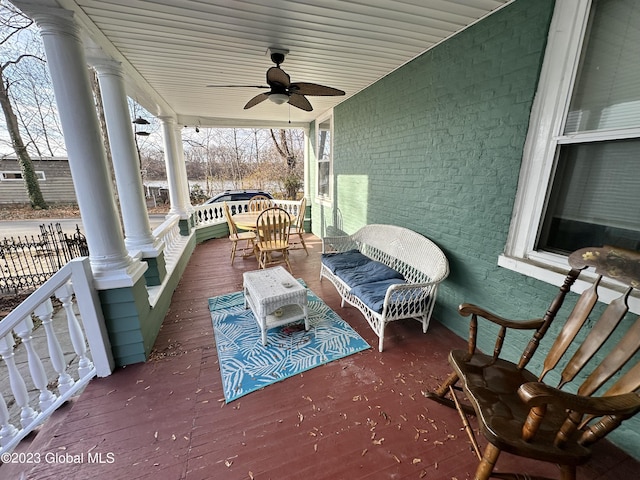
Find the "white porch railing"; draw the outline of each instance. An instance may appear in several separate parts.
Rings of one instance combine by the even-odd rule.
[[[166,281],[172,277],[173,272],[183,253],[189,237],[180,235],[180,215],[171,215],[166,218],[164,222],[154,229],[153,234],[154,238],[160,239],[164,245],[163,250],[166,271],[166,275],[165,279],[161,285],[151,286],[147,286],[147,291],[149,298],[149,302],[152,307],[155,306],[158,300],[161,296],[166,286]]]
[[[100,308],[97,292],[94,287],[88,258],[82,257],[69,262],[0,322],[0,355],[7,367],[8,385],[0,393],[0,453],[12,450],[24,437],[49,416],[61,405],[79,391],[95,376],[108,376],[113,370],[113,359]],[[51,297],[58,299],[63,306],[59,313],[55,313]],[[43,358],[48,358],[51,367],[47,373],[43,363]],[[14,349],[17,340],[24,344],[24,349]],[[34,320],[41,322],[42,328],[34,329]],[[66,359],[62,344],[69,347]],[[26,383],[33,387],[30,393]],[[81,327],[76,311],[82,320]],[[50,390],[49,385],[57,385]]]
[[[164,247],[163,251],[167,270],[172,270],[180,255],[182,246],[184,242],[184,237],[181,236],[179,227],[180,217],[179,215],[171,215],[166,218],[164,222],[157,227],[152,233],[155,239],[159,239],[164,243]]]
[[[201,227],[226,223],[221,202],[211,204],[194,206],[194,220],[196,228]],[[297,217],[300,201],[288,200],[273,200],[274,205],[278,206],[286,210],[292,217]],[[239,211],[246,212],[248,208],[248,201],[229,201],[228,204],[233,215]]]

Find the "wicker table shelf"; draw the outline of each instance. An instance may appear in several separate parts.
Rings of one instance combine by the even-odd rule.
[[[305,320],[305,329],[309,331],[307,289],[294,279],[281,265],[277,267],[243,273],[243,286],[245,301],[245,308],[250,308],[254,315],[261,331],[262,344],[267,345],[267,330],[303,319]]]

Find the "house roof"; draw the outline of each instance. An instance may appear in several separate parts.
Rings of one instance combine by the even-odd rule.
[[[209,126],[248,126],[305,125],[330,108],[350,97],[437,44],[514,0],[367,0],[210,0],[206,1],[184,0],[56,0],[65,8],[73,10],[88,34],[87,43],[95,55],[105,54],[121,62],[128,77],[129,95],[155,115],[176,114],[179,124]],[[308,97],[314,109],[310,112],[266,101],[246,111],[243,107],[250,98],[266,91],[255,88],[211,88],[206,85],[266,85],[265,72],[273,65],[267,52],[270,47],[290,50],[282,66],[294,82],[313,82],[344,90],[347,95],[340,97]]]

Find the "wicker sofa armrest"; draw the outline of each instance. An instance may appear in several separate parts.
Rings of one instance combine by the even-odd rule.
[[[336,253],[350,251],[348,250],[358,249],[359,245],[351,236],[334,236],[330,237],[322,237],[322,253]]]

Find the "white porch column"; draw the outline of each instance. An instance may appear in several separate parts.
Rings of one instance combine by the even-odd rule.
[[[89,258],[97,288],[106,289],[131,286],[142,276],[147,265],[131,258],[127,253],[117,212],[98,120],[88,75],[87,66],[78,27],[70,11],[54,8],[41,8],[34,5],[26,5],[33,8],[23,9],[40,27],[66,145],[70,167],[90,254]]]
[[[174,128],[175,130],[176,146],[178,157],[179,172],[181,177],[182,190],[182,194],[184,198],[184,203],[190,215],[193,211],[193,206],[191,205],[190,194],[190,190],[186,168],[186,164],[184,156],[184,148],[181,135],[182,129],[181,125],[176,124]]]
[[[171,207],[170,208],[169,214],[179,214],[181,219],[188,219],[190,214],[188,206],[188,202],[185,201],[184,182],[183,178],[187,178],[181,174],[181,169],[185,170],[185,166],[180,153],[182,150],[182,145],[178,143],[179,134],[176,128],[176,122],[174,118],[170,116],[160,116],[163,132],[165,155],[165,159]]]
[[[104,105],[104,110],[112,156],[125,233],[125,245],[131,255],[142,252],[143,258],[152,257],[157,257],[162,250],[162,243],[153,237],[146,207],[138,154],[135,143],[125,88],[123,73],[119,62],[106,59],[90,59],[91,63],[96,68]]]

